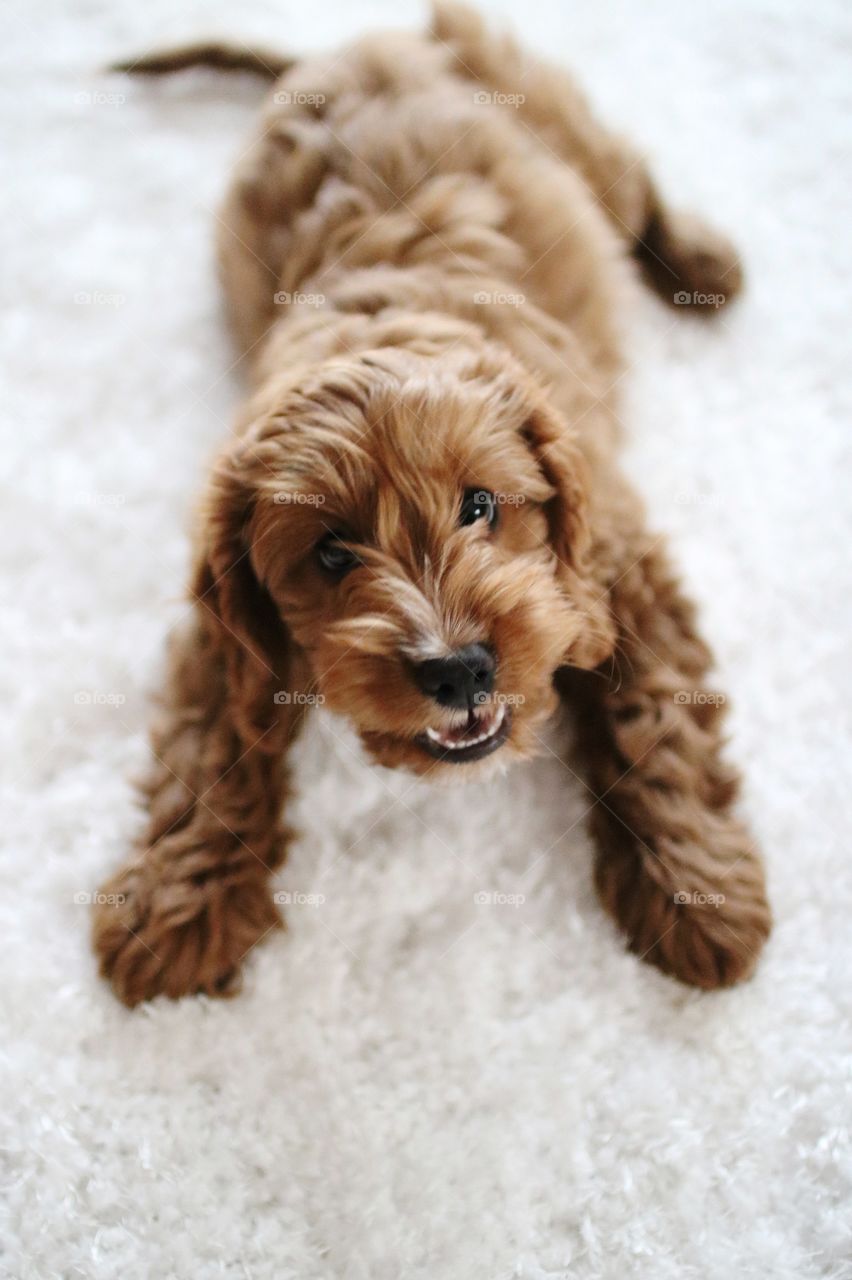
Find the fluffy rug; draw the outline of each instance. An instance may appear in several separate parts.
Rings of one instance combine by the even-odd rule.
[[[437,792],[367,767],[342,724],[318,717],[299,756],[301,838],[281,879],[289,928],[256,951],[240,1000],[161,1002],[128,1014],[94,975],[86,899],[124,853],[139,823],[131,780],[145,762],[147,706],[168,625],[181,609],[189,502],[241,391],[221,316],[211,252],[213,210],[257,108],[258,83],[195,72],[165,84],[129,84],[96,71],[106,60],[195,35],[228,32],[294,49],[318,46],[379,23],[422,25],[425,12],[412,2],[298,5],[57,0],[36,10],[20,1],[6,9],[2,82],[4,150],[15,168],[4,184],[5,286],[3,732],[6,743],[0,919],[8,976],[3,985],[4,1277],[397,1279],[845,1277],[850,1275],[849,999],[852,988],[849,626],[849,61],[852,14],[842,1],[713,0],[709,5],[535,0],[514,18],[530,43],[577,68],[606,116],[642,140],[670,197],[711,214],[739,240],[750,275],[746,299],[712,326],[668,311],[637,289],[631,320],[630,465],[699,599],[733,706],[731,752],[749,772],[745,806],[766,850],[777,928],[754,981],[712,997],[684,989],[628,956],[594,898],[583,818],[590,797],[552,754],[492,787]]]

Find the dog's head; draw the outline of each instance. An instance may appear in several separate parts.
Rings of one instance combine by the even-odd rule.
[[[449,773],[449,767],[534,754],[542,723],[554,707],[553,674],[561,666],[595,667],[613,650],[613,627],[584,564],[588,545],[583,463],[567,424],[553,411],[540,389],[506,357],[487,350],[435,359],[389,349],[329,362],[261,394],[247,429],[216,465],[205,511],[195,592],[218,625],[228,652],[232,697],[258,699],[318,701],[349,718],[376,761],[425,773]]]

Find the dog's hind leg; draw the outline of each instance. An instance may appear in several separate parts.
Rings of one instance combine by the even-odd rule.
[[[273,128],[271,120],[261,136],[245,151],[223,207],[217,216],[217,240],[221,275],[229,305],[230,320],[242,354],[247,354],[258,346],[276,317],[275,296],[280,265],[286,249],[289,218],[304,196],[305,170],[310,168],[311,153],[304,162],[290,154],[297,149],[283,127]],[[272,82],[299,66],[300,60],[262,47],[217,42],[201,42],[145,54],[113,64],[110,70],[145,76],[161,76],[201,67],[226,72],[247,72]],[[273,106],[272,111],[286,123],[285,116],[310,115],[297,107],[288,110]]]
[[[207,41],[152,52],[112,64],[110,70],[137,75],[162,75],[204,66],[216,70],[249,72],[267,79],[276,79],[294,64],[294,59],[273,51],[255,46]]]
[[[497,105],[503,103],[546,148],[580,174],[643,270],[648,282],[665,302],[690,305],[709,311],[737,295],[742,285],[742,272],[737,253],[728,240],[696,216],[673,211],[660,194],[644,158],[634,146],[602,125],[568,72],[528,54],[511,36],[492,34],[478,12],[448,0],[436,0],[431,35],[455,55],[454,72],[486,87]]]

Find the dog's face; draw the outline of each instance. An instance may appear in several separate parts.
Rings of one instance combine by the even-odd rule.
[[[441,361],[385,352],[329,363],[281,388],[266,401],[248,433],[217,468],[208,518],[205,571],[198,588],[257,661],[304,687],[288,689],[292,696],[320,695],[326,706],[348,718],[377,762],[432,774],[535,753],[542,724],[554,706],[553,674],[560,665],[594,667],[612,651],[612,626],[582,563],[588,540],[581,461],[568,432],[521,370],[485,353]]]

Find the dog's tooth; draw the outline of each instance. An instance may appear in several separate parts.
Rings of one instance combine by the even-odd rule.
[[[458,751],[473,747],[488,741],[496,735],[503,721],[506,709],[501,705],[496,708],[492,719],[484,721],[489,725],[485,731],[474,738],[460,739],[454,739],[448,736],[450,731],[443,732],[432,728],[426,728],[426,736],[446,751]]]

